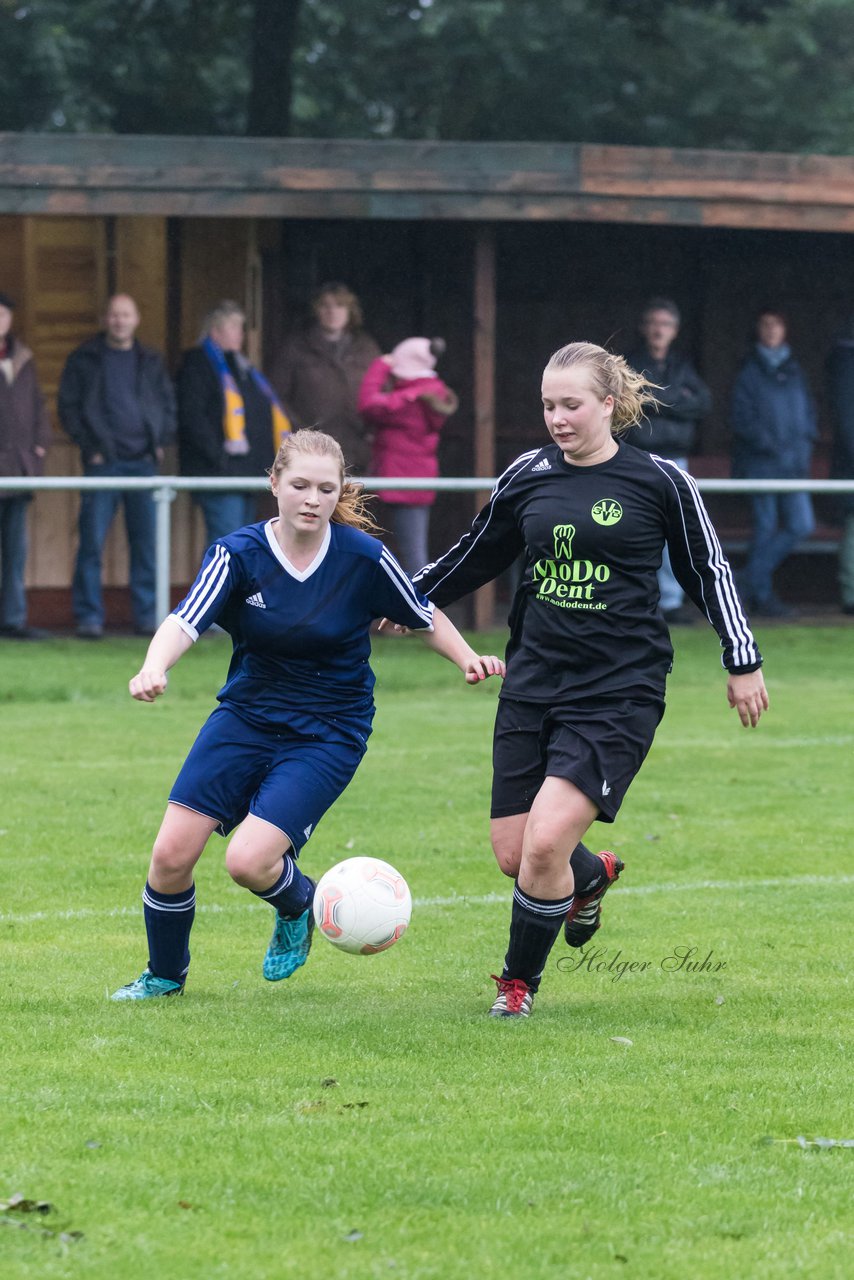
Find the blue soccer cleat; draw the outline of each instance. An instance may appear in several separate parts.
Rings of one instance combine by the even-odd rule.
[[[115,991],[110,998],[115,1001],[134,1000],[140,1000],[161,997],[166,997],[183,994],[184,984],[171,980],[158,977],[146,968],[139,978]]]
[[[309,954],[315,922],[311,903],[297,918],[287,919],[277,914],[273,934],[263,961],[263,977],[273,982],[288,978],[299,968],[305,964]]]

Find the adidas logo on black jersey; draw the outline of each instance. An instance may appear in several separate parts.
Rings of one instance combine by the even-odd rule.
[[[531,468],[532,472],[537,472],[551,469],[551,464],[547,458],[544,458]]]
[[[258,592],[246,598],[246,603],[253,606],[263,609],[266,609],[266,605],[260,592]]]

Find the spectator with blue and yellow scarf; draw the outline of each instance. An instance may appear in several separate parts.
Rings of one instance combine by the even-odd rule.
[[[182,474],[198,476],[259,477],[270,467],[285,434],[290,430],[290,421],[269,383],[244,355],[245,313],[235,301],[220,301],[205,318],[199,345],[186,352],[177,377],[180,464]],[[255,520],[257,490],[237,488],[233,491],[197,492],[192,496],[204,513],[208,544]]]

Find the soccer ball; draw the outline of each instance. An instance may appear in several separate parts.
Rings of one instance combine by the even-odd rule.
[[[351,953],[369,955],[388,949],[403,935],[409,924],[411,913],[411,895],[405,879],[388,863],[374,857],[354,857],[341,862],[326,872],[318,883],[313,903],[313,911],[318,930],[337,948]]]

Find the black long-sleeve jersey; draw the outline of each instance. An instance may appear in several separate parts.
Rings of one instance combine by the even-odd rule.
[[[737,675],[758,669],[762,660],[734,584],[731,570],[693,479],[670,461],[620,441],[615,456],[591,467],[568,464],[554,444],[522,454],[502,474],[470,530],[447,553],[414,576],[419,590],[441,608],[498,576],[524,551],[525,571],[512,605],[503,697],[556,704],[596,698],[662,697],[673,656],[668,629],[659,608],[658,571],[666,541],[676,578],[715,629],[721,641],[723,666]]]

